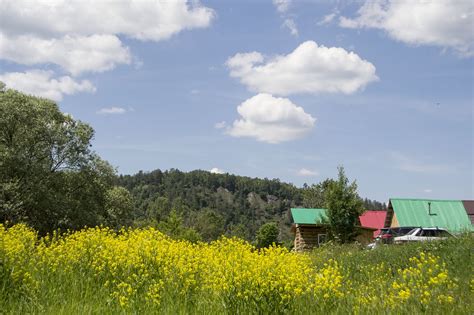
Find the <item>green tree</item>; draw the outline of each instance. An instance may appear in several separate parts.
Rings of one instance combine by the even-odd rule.
[[[256,238],[256,244],[258,248],[262,248],[271,246],[273,243],[277,244],[278,242],[279,229],[277,224],[273,222],[269,222],[271,223],[266,223],[260,227],[257,233]]]
[[[130,193],[127,189],[123,187],[115,186],[107,191],[105,199],[106,217],[106,221],[107,225],[117,228],[124,226],[128,226],[132,224],[133,218],[133,207],[132,198]]]
[[[168,198],[159,196],[161,197],[158,197],[149,204],[146,210],[146,216],[148,220],[154,220],[158,222],[164,218],[170,213],[172,206]]]
[[[202,239],[201,235],[193,228],[188,228],[183,225],[183,219],[181,215],[179,215],[177,211],[173,209],[170,213],[168,217],[164,220],[158,223],[158,229],[162,232],[175,239],[179,239],[186,240],[193,242],[197,242]]]
[[[196,213],[191,223],[202,236],[204,241],[208,241],[215,240],[224,233],[224,225],[225,223],[224,218],[213,210],[206,208]]]
[[[302,190],[303,202],[303,206],[307,208],[322,208],[326,205],[325,196],[326,191],[333,181],[332,179],[327,179],[322,182],[309,186],[305,184]]]
[[[90,150],[90,142],[95,132],[89,125],[73,119],[70,115],[63,114],[52,101],[27,95],[11,89],[1,89],[0,94],[0,221],[13,223],[20,222],[27,222],[42,233],[58,228],[77,228],[87,225],[94,225],[102,222],[104,215],[105,192],[112,187],[115,174],[113,168]]]
[[[356,180],[349,184],[349,181],[344,172],[344,169],[341,165],[338,169],[338,179],[330,183],[325,194],[326,205],[328,220],[331,234],[339,243],[347,243],[353,241],[358,233],[356,226],[360,223],[358,218],[363,211],[363,203],[357,192]]]

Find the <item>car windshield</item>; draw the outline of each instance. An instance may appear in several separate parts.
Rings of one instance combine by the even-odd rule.
[[[419,230],[419,228],[416,228],[412,229],[409,233],[408,231],[407,235],[416,235]]]

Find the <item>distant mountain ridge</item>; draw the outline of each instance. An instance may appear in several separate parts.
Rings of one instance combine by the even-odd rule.
[[[120,175],[117,180],[117,184],[126,188],[130,191],[134,199],[136,212],[135,220],[144,224],[151,221],[159,222],[166,219],[173,210],[181,217],[185,226],[193,228],[201,234],[204,240],[212,240],[222,234],[239,236],[252,241],[258,228],[266,222],[277,222],[280,229],[280,239],[285,240],[291,239],[290,231],[291,219],[289,211],[291,207],[305,206],[307,202],[305,192],[316,186],[299,188],[291,184],[283,182],[277,179],[264,179],[228,174],[216,174],[201,170],[184,172],[174,169],[163,171],[158,169],[150,172],[139,172],[134,175]],[[381,209],[386,206],[379,202],[365,199],[366,209]]]

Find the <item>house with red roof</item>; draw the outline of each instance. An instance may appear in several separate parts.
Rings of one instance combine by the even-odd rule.
[[[377,230],[373,232],[373,236],[374,238],[378,236],[384,226],[386,218],[387,212],[386,210],[368,210],[363,213],[359,218],[361,225],[362,226],[369,227],[377,229]]]

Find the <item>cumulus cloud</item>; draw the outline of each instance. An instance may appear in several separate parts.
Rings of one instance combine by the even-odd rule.
[[[232,126],[227,129],[227,133],[235,137],[251,137],[263,142],[271,143],[273,144],[298,139],[306,135],[314,126],[316,119],[304,112],[303,108],[297,106],[288,99],[275,97],[269,94],[261,93],[248,99],[238,106],[237,110],[241,118],[234,121]]]
[[[273,0],[273,3],[277,10],[281,13],[285,13],[289,8],[291,4],[291,0]]]
[[[474,56],[474,34],[473,30],[474,20],[474,1],[466,1],[438,0],[435,1],[409,0],[367,0],[358,11],[358,15],[354,18],[340,17],[340,26],[348,28],[372,28],[381,29],[387,32],[389,36],[399,41],[414,45],[430,45],[453,49],[462,56]]]
[[[155,0],[143,1],[128,0],[114,1],[100,1],[94,0],[72,1],[55,0],[41,1],[32,6],[30,0],[3,0],[0,15],[3,30],[12,33],[33,33],[43,36],[53,37],[64,34],[90,35],[95,34],[121,34],[135,39],[157,41],[167,39],[183,30],[207,27],[215,16],[215,12],[211,9],[203,6],[197,1],[178,0],[168,1]]]
[[[96,90],[91,82],[87,80],[77,81],[68,76],[64,76],[57,78],[53,78],[53,71],[33,70],[32,71],[20,72],[13,72],[0,74],[0,81],[4,82],[9,88],[16,89],[24,92],[30,94],[54,100],[55,101],[60,101],[63,99],[63,95],[72,95],[81,92],[94,93]]]
[[[128,111],[124,108],[120,107],[109,107],[107,108],[101,108],[98,112],[97,110],[97,114],[108,115],[120,114],[124,114]]]
[[[317,176],[320,174],[316,171],[310,170],[305,168],[301,168],[297,173],[298,176],[308,177]]]
[[[215,174],[223,174],[226,172],[223,170],[215,167],[213,168],[208,172]]]
[[[260,52],[239,53],[228,59],[226,63],[232,77],[237,78],[252,91],[281,95],[288,95],[298,93],[310,93],[314,94],[325,92],[334,93],[341,92],[347,94],[353,93],[365,87],[368,83],[378,80],[375,65],[361,58],[353,52],[349,52],[342,48],[319,46],[315,41],[305,41],[292,52],[287,55],[280,55],[266,59]]]
[[[2,0],[0,14],[1,27],[0,32],[0,58],[28,65],[50,63],[57,64],[73,75],[91,71],[98,72],[112,69],[118,64],[129,64],[131,60],[130,52],[119,39],[120,35],[143,41],[158,41],[167,39],[183,30],[207,27],[215,16],[213,9],[202,6],[197,0],[190,3],[185,0],[163,1],[158,0],[142,1],[127,0],[121,1],[98,1],[94,0],[74,1],[51,0],[38,2],[31,6],[31,0]]]
[[[84,72],[101,72],[112,69],[118,64],[129,64],[131,61],[131,56],[128,48],[123,46],[118,37],[110,35],[72,36],[68,35],[58,38],[45,39],[32,35],[10,36],[0,34],[0,58],[7,60],[13,61],[20,64],[29,65],[53,63],[58,65],[73,75],[78,75]]]
[[[298,36],[298,29],[296,25],[296,24],[293,19],[285,19],[282,25],[290,31],[291,35],[296,36]]]

